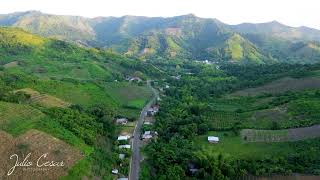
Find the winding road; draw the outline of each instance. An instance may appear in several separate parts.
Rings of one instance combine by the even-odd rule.
[[[133,135],[134,136],[132,142],[132,153],[130,165],[129,180],[138,180],[139,178],[140,163],[141,159],[140,148],[142,144],[140,138],[141,132],[141,128],[143,124],[144,118],[146,116],[148,109],[152,106],[150,105],[154,104],[159,96],[157,91],[152,87],[150,81],[147,81],[147,86],[152,90],[153,94],[153,96],[151,100],[146,105],[141,112],[140,116],[136,125]]]

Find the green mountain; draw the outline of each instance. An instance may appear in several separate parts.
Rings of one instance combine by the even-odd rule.
[[[312,41],[317,40],[315,41],[320,41],[320,31],[316,29],[311,28],[302,26],[297,28],[287,26],[276,21],[271,21],[273,22],[263,23],[254,24],[252,23],[245,23],[237,25],[231,25],[230,28],[235,31],[242,34],[254,34],[267,35],[273,37],[284,39],[286,40],[299,41],[303,40]]]
[[[216,62],[223,62],[227,61],[241,63],[261,63],[284,62],[313,63],[319,61],[319,51],[310,49],[317,49],[318,45],[316,42],[320,41],[320,31],[315,29],[304,27],[297,28],[286,26],[277,22],[254,24],[247,23],[236,25],[228,25],[221,22],[216,19],[200,18],[191,14],[169,18],[155,17],[124,16],[122,17],[106,17],[88,18],[73,16],[50,15],[35,11],[27,11],[29,12],[16,13],[5,15],[0,15],[0,25],[19,27],[23,29],[43,36],[56,38],[73,42],[88,47],[96,47],[109,49],[131,57],[137,57],[143,59],[153,59],[159,57],[169,59],[174,59],[178,58],[187,59],[208,60]],[[305,44],[313,44],[314,48],[300,48],[300,52],[296,52],[295,45],[300,43]]]
[[[141,74],[141,78],[148,76],[159,75],[157,70],[142,62],[122,56],[107,50],[100,50],[93,48],[88,48],[80,47],[75,44],[55,39],[45,38],[28,32],[18,28],[0,28],[0,65],[15,64],[14,68],[10,68],[9,70],[19,71],[38,76],[42,78],[53,78],[57,79],[70,78],[85,81],[99,80],[104,81],[123,80],[128,75]]]

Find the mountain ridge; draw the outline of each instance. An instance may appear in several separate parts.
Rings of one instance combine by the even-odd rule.
[[[78,16],[59,15],[47,14],[37,11],[28,11],[4,15],[0,15],[0,25],[18,27],[36,34],[73,42],[85,46],[111,49],[125,55],[138,57],[142,59],[159,58],[166,58],[170,59],[177,58],[198,59],[202,60],[207,59],[214,61],[228,61],[242,63],[248,62],[261,63],[267,63],[275,61],[303,62],[318,62],[318,51],[312,51],[312,53],[307,53],[301,52],[299,56],[293,56],[290,47],[296,43],[302,42],[307,43],[320,41],[320,30],[307,27],[291,27],[280,23],[276,21],[255,24],[251,23],[244,23],[236,25],[229,25],[213,18],[201,18],[192,14],[170,17],[150,17],[142,16],[102,17],[89,18]],[[230,41],[232,45],[230,49]],[[316,42],[315,46],[319,46]]]

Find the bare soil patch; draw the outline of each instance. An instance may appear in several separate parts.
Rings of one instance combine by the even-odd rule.
[[[5,68],[10,68],[15,67],[19,65],[19,62],[18,61],[15,61],[8,63],[2,66]]]

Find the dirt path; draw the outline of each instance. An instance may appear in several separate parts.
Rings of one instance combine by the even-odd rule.
[[[151,105],[155,103],[156,100],[159,96],[157,91],[151,86],[150,81],[147,81],[147,86],[151,89],[153,93],[153,97],[143,109],[141,112],[140,116],[137,123],[133,134],[132,149],[132,153],[130,165],[129,180],[138,180],[139,178],[140,163],[141,159],[140,149],[142,142],[141,144],[140,136],[141,132],[141,128],[143,124],[144,117],[146,116],[147,112],[147,111],[151,106]]]

